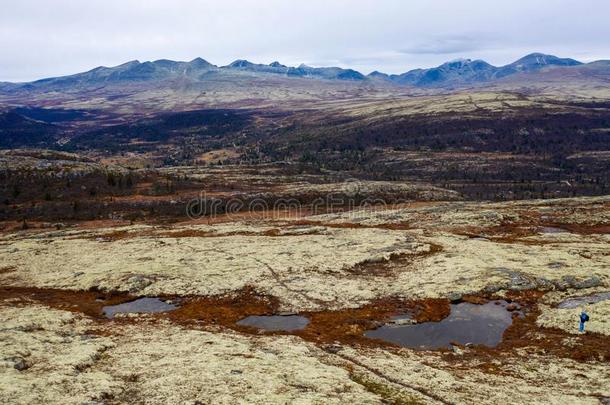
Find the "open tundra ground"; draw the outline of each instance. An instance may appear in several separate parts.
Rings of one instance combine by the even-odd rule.
[[[271,404],[424,404],[610,404],[610,63],[602,61],[588,64],[534,53],[500,69],[478,61],[459,61],[407,75],[366,77],[346,69],[255,65],[244,61],[218,68],[198,58],[190,62],[134,62],[71,76],[21,84],[0,84],[0,403],[123,404]],[[424,339],[447,338],[446,326],[469,334],[438,345],[399,345],[369,336],[400,331],[429,331]],[[262,315],[267,323],[297,321],[302,329],[264,331],[251,326]],[[578,317],[583,308],[590,314],[586,333],[578,333]],[[487,347],[477,339],[498,332]],[[119,313],[140,305],[139,312]],[[140,313],[157,308],[167,312]]]
[[[610,300],[610,197],[599,197],[492,203],[452,201],[428,201],[318,215],[225,215],[210,223],[201,220],[156,224],[126,225],[124,221],[107,221],[98,226],[83,222],[59,229],[43,228],[4,232],[0,238],[1,400],[6,403],[306,403],[605,403],[610,396]],[[364,337],[364,331],[384,324],[395,314],[410,313],[416,322],[439,321],[448,315],[450,302],[482,303],[501,298],[514,302],[524,311],[504,333],[503,341],[495,348],[456,344],[450,349],[415,351]],[[177,305],[179,309],[159,314],[122,315],[110,320],[102,316],[102,307],[145,296],[160,297]],[[245,316],[298,313],[311,320],[305,329],[293,332],[261,332],[235,323]],[[591,316],[586,335],[577,333],[578,315],[584,306]],[[599,296],[599,300],[574,301],[574,298]]]

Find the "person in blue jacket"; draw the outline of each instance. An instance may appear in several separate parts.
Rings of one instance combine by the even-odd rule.
[[[589,321],[589,316],[586,312],[585,309],[583,309],[580,315],[580,319],[579,332],[584,333],[585,329],[585,323]]]

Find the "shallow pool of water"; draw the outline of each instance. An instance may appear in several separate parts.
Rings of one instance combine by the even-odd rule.
[[[600,293],[594,294],[587,296],[570,298],[563,301],[556,307],[560,308],[565,309],[575,308],[589,304],[592,304],[607,300],[610,300],[610,292],[604,292]]]
[[[167,303],[158,298],[153,298],[145,297],[133,301],[111,306],[103,306],[103,312],[106,317],[110,319],[114,318],[115,315],[119,313],[158,313],[171,311],[177,308],[175,305]]]
[[[546,234],[566,233],[569,233],[569,231],[563,228],[555,227],[541,227],[540,230],[541,233]]]
[[[495,301],[480,305],[466,303],[452,304],[450,316],[438,322],[428,322],[411,325],[399,325],[393,324],[385,325],[377,329],[365,332],[365,337],[379,339],[405,347],[422,350],[445,348],[451,347],[451,342],[462,344],[469,343],[491,347],[495,347],[501,342],[503,333],[512,323],[512,314],[506,309],[507,303],[504,301]]]
[[[249,326],[268,331],[284,331],[289,332],[303,329],[309,324],[309,320],[305,317],[297,315],[290,315],[286,316],[276,315],[271,316],[250,316],[237,322],[238,325],[245,326]]]

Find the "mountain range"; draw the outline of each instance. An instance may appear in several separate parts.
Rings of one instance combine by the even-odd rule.
[[[197,58],[189,62],[175,61],[165,59],[153,61],[141,62],[135,60],[113,67],[98,67],[89,71],[72,75],[39,80],[27,83],[0,83],[0,92],[11,93],[26,91],[59,91],[72,88],[78,88],[113,84],[186,79],[193,81],[205,81],[210,78],[216,78],[233,74],[272,75],[285,77],[310,78],[318,79],[382,83],[423,87],[450,87],[491,82],[522,73],[538,72],[560,67],[575,68],[601,63],[584,64],[576,60],[537,53],[533,53],[507,65],[496,67],[482,60],[461,59],[448,62],[436,67],[424,69],[416,69],[400,74],[391,75],[376,71],[366,75],[351,69],[335,67],[311,67],[303,64],[297,67],[290,67],[277,62],[269,64],[258,64],[243,60],[237,60],[227,66],[216,66],[201,58]]]
[[[559,58],[555,56],[538,53],[532,53],[510,64],[499,67],[494,66],[482,60],[461,59],[445,63],[437,67],[428,69],[417,69],[398,75],[387,76],[386,79],[400,84],[406,84],[418,86],[430,86],[442,83],[471,83],[491,81],[519,73],[526,73],[540,70],[550,67],[582,66],[584,64],[571,58]]]

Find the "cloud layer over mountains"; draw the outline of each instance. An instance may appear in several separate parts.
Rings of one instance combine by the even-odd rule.
[[[262,2],[247,0],[178,0],[172,3],[158,0],[91,0],[84,8],[80,2],[65,0],[50,2],[24,0],[4,4],[0,18],[0,81],[29,81],[44,77],[59,76],[101,65],[112,66],[131,59],[148,60],[162,59],[189,60],[201,55],[223,66],[238,58],[270,63],[277,59],[286,65],[335,66],[354,69],[365,74],[375,70],[398,74],[422,66],[436,66],[448,60],[464,57],[485,60],[495,65],[504,65],[526,54],[538,51],[560,55],[568,55],[586,62],[610,57],[610,26],[605,19],[610,13],[610,3],[599,0],[583,0],[579,2],[564,0],[493,2],[479,0],[449,1],[355,0],[311,1],[298,3],[275,0]]]

